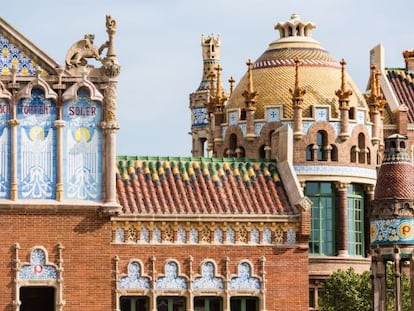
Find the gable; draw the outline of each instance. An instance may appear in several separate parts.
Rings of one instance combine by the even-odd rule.
[[[1,49],[0,54],[0,75],[9,75],[13,64],[17,66],[17,76],[35,76],[36,67],[40,67],[42,70],[42,75],[53,75],[57,74],[56,68],[60,67],[60,65],[36,46],[8,23],[1,18],[0,19],[0,45]]]

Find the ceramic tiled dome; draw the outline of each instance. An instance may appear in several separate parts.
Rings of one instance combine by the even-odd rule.
[[[305,89],[303,117],[311,117],[311,105],[316,103],[330,105],[332,109],[332,116],[337,117],[339,113],[338,106],[338,98],[334,95],[340,85],[341,77],[341,66],[318,42],[311,37],[311,30],[315,27],[313,23],[300,20],[299,15],[293,14],[290,21],[279,23],[274,28],[280,31],[280,39],[272,42],[264,53],[254,62],[252,75],[254,87],[257,92],[255,119],[264,119],[265,105],[284,104],[284,117],[289,119],[293,118],[292,97],[288,89],[294,87],[295,81],[295,59],[299,59],[301,63],[300,69],[300,86]],[[247,88],[248,78],[246,74],[240,81],[230,97],[226,109],[245,108],[245,98],[242,94]],[[355,84],[348,75],[347,80],[347,88],[353,92],[350,98],[350,106],[366,108],[365,100]]]

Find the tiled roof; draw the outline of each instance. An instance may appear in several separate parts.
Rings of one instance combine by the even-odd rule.
[[[402,69],[386,69],[388,79],[400,103],[401,104],[405,104],[408,108],[408,118],[410,123],[414,122],[414,74],[406,71]]]
[[[331,112],[333,117],[338,117],[338,98],[334,93],[340,88],[341,78],[341,69],[339,63],[334,60],[327,52],[321,49],[307,48],[298,48],[286,49],[284,48],[268,50],[255,62],[252,75],[254,88],[257,93],[255,119],[263,119],[265,116],[265,106],[281,104],[284,110],[284,117],[288,119],[293,119],[293,111],[292,96],[289,89],[294,88],[295,82],[295,67],[294,58],[299,57],[302,63],[299,69],[299,86],[306,90],[303,100],[303,117],[312,117],[312,111],[311,106],[317,104],[326,104],[332,107]],[[242,94],[247,88],[247,77],[245,74],[240,81],[229,98],[227,105],[227,109],[238,108],[245,108],[245,100]],[[365,100],[355,84],[349,75],[346,76],[347,88],[352,90],[352,94],[350,98],[350,107],[356,107],[367,108]]]
[[[255,160],[205,158],[137,157],[118,157],[117,188],[118,200],[122,207],[122,215],[172,215],[176,216],[185,215],[286,215],[298,214],[295,208],[290,204],[277,170],[275,162],[262,162]]]

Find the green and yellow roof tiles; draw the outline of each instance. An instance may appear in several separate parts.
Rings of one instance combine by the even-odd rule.
[[[257,160],[237,159],[197,158],[141,157],[118,157],[117,188],[119,202],[123,206],[123,214],[205,214],[210,215],[215,214],[288,215],[295,214],[295,210],[289,202],[276,167],[276,162],[264,162]]]
[[[283,66],[273,67],[253,68],[253,85],[258,94],[256,98],[256,106],[255,119],[263,119],[265,115],[265,107],[273,105],[282,105],[284,112],[283,117],[287,119],[293,119],[293,111],[292,96],[289,90],[294,88],[295,82],[295,68],[293,64]],[[339,68],[327,67],[320,67],[316,66],[301,66],[299,69],[300,79],[299,86],[307,91],[303,98],[303,117],[312,117],[312,106],[317,105],[330,105],[332,117],[337,118],[340,110],[338,108],[339,104],[338,99],[335,93],[340,87],[341,79],[341,72]],[[244,76],[230,97],[226,107],[227,109],[240,108],[245,108],[245,100],[242,95],[247,87],[247,78]],[[347,76],[347,88],[351,89],[353,93],[350,98],[350,106],[358,108],[367,108],[365,100],[352,80]]]

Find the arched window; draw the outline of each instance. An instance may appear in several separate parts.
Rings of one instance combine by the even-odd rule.
[[[306,146],[306,161],[312,161],[314,160],[313,151],[314,146],[313,144]]]
[[[350,153],[350,157],[351,163],[356,163],[357,155],[358,152],[357,151],[358,148],[355,146],[354,145],[351,149]]]
[[[265,145],[261,145],[263,146],[260,146],[259,151],[259,158],[264,159],[266,158],[265,147]]]
[[[358,144],[359,152],[358,159],[360,164],[366,163],[366,152],[365,135],[362,133],[361,132],[358,136]]]
[[[228,157],[236,157],[237,141],[237,136],[235,134],[231,134],[229,140],[229,150],[227,151],[228,155]]]
[[[321,130],[317,132],[317,148],[318,146],[317,153],[317,160],[320,161],[326,161],[327,159],[326,155],[325,148],[327,144],[327,136],[326,132]]]
[[[338,161],[338,151],[336,146],[332,144],[331,147],[331,161]]]

